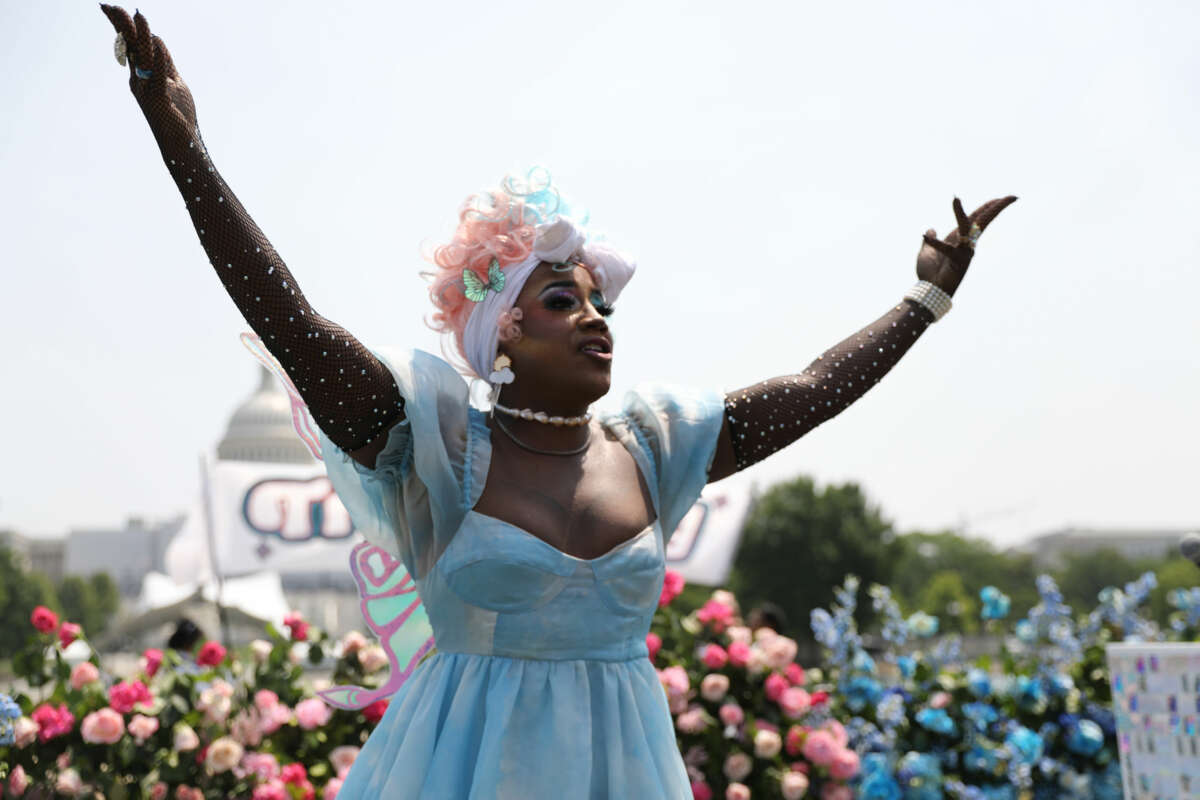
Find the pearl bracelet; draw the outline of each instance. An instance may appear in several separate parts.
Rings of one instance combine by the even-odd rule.
[[[950,310],[952,305],[951,296],[939,287],[927,281],[918,281],[905,295],[905,299],[910,299],[926,308],[934,317],[934,321],[940,320]]]

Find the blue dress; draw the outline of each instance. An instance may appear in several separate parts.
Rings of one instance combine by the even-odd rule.
[[[321,436],[328,474],[358,529],[373,543],[399,556],[414,578],[436,636],[437,652],[420,665],[396,695],[345,780],[338,799],[393,798],[405,800],[619,798],[687,800],[692,797],[663,690],[644,643],[663,582],[665,538],[696,500],[704,486],[723,419],[721,395],[648,389],[627,394],[622,411],[600,420],[631,452],[649,487],[658,516],[655,524],[594,560],[570,556],[520,528],[472,510],[484,488],[492,451],[485,414],[469,404],[466,383],[445,361],[424,352],[377,353],[389,366],[405,399],[407,422],[394,427],[374,471],[360,466]]]

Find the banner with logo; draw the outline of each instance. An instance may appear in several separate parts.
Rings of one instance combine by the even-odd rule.
[[[208,485],[212,524],[212,542],[209,546],[203,505],[198,503],[169,547],[166,556],[168,574],[179,583],[196,583],[214,575],[235,576],[269,570],[281,573],[348,571],[351,548],[358,541],[350,518],[320,464],[300,465],[218,461],[209,467]],[[691,582],[716,586],[726,581],[751,498],[745,490],[708,489],[681,522],[667,547],[667,564]]]

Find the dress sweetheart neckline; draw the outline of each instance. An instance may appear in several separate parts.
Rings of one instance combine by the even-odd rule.
[[[638,533],[614,546],[600,555],[593,558],[582,558],[565,552],[532,533],[508,521],[478,511],[474,509],[469,509],[468,514],[474,515],[490,522],[496,523],[516,531],[566,559],[583,564],[593,564],[608,558],[643,538],[649,532],[653,531],[658,525],[657,518]]]

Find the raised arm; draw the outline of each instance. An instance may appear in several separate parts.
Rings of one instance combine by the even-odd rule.
[[[313,311],[285,264],[214,167],[201,138],[192,97],[161,38],[151,34],[145,17],[138,12],[132,20],[120,7],[100,6],[118,33],[118,60],[128,57],[130,87],[152,131],[166,165],[183,198],[201,244],[224,287],[254,331],[283,366],[307,404],[317,424],[336,445],[372,468],[390,427],[403,419],[403,401],[387,367],[344,329]]]
[[[801,373],[774,378],[727,394],[725,403],[726,417],[709,477],[713,482],[754,464],[791,443],[852,404],[885,376],[929,326],[950,308],[950,299],[967,271],[979,235],[1002,210],[1017,198],[1011,196],[990,201],[967,217],[958,198],[953,203],[958,227],[942,242],[932,229],[927,231],[917,258],[918,283],[901,302],[875,321],[822,354]]]

